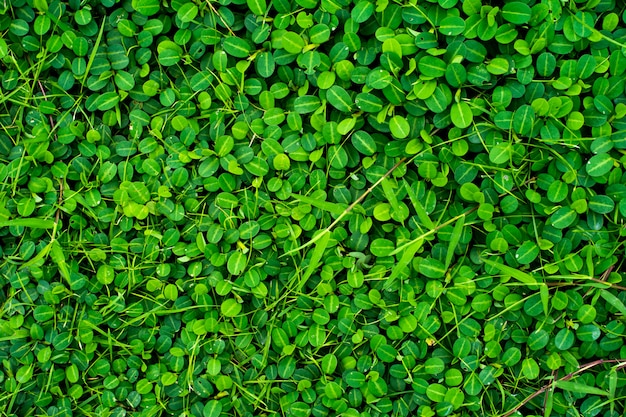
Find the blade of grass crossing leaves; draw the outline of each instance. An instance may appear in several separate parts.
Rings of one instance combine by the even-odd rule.
[[[609,390],[608,392],[609,394],[610,408],[612,414],[614,410],[615,401],[615,397],[617,385],[617,378],[618,380],[617,372],[615,368],[612,368],[609,372],[608,378],[609,380]]]
[[[394,211],[398,211],[400,210],[397,198],[394,192],[393,187],[391,182],[388,178],[384,178],[381,184],[383,191],[391,206]]]
[[[574,393],[595,395],[608,396],[609,394],[608,392],[598,388],[589,386],[585,384],[571,381],[556,381],[556,387]]]
[[[304,203],[309,204],[315,207],[328,212],[337,215],[341,215],[344,211],[346,209],[339,204],[323,201],[310,197],[292,193],[291,196],[296,199]]]
[[[325,230],[321,232],[321,236],[322,235],[316,243],[310,260],[306,270],[305,271],[300,280],[299,286],[298,290],[302,290],[313,273],[318,267],[318,265],[323,256],[324,252],[328,245],[330,238],[330,232]]]
[[[426,226],[431,229],[435,227],[434,223],[432,222],[414,190],[413,190],[405,180],[404,185],[406,190],[413,205],[417,215],[421,222]]]
[[[385,290],[389,289],[392,285],[403,269],[408,266],[423,243],[422,239],[413,242],[405,251],[402,255],[400,260],[393,266],[391,273],[384,285],[383,288]]]
[[[527,273],[503,264],[500,264],[489,259],[482,259],[482,261],[488,265],[498,269],[503,273],[509,275],[519,281],[530,286],[532,285],[531,289],[536,289],[538,283],[535,277]]]
[[[542,284],[539,289],[540,289],[540,295],[542,303],[543,310],[545,315],[548,316],[549,310],[549,304],[550,302],[548,285]]]
[[[54,227],[54,221],[50,220],[34,218],[19,218],[15,219],[0,221],[0,227],[21,227],[28,227],[38,229],[49,229]]]
[[[65,255],[61,246],[57,240],[53,240],[51,244],[50,256],[52,260],[57,266],[62,277],[70,284],[70,270],[68,265],[66,261]]]
[[[380,184],[383,179],[387,177],[404,162],[406,158],[402,158],[389,170],[388,170],[384,176],[380,178],[357,199],[352,203],[344,210],[341,213],[324,231],[327,232],[331,231],[333,227],[341,221],[343,217],[349,214],[355,206],[365,199],[365,197],[369,194]],[[306,243],[287,252],[279,256],[281,257],[290,255],[315,243],[319,240],[322,234],[317,234],[314,238],[310,240]]]
[[[103,36],[105,24],[106,22],[106,18],[103,18],[98,35],[98,36],[94,45],[88,61],[86,67],[81,84],[84,85],[89,75],[89,72],[96,56]]]
[[[554,388],[553,386],[547,391],[546,395],[546,399],[544,409],[544,417],[550,417],[552,412],[554,396]]]
[[[465,219],[464,215],[458,219],[454,226],[450,242],[449,241],[448,249],[446,255],[445,266],[446,270],[449,268],[451,263],[454,256],[454,252],[459,242],[462,235]]]
[[[626,307],[620,299],[611,293],[605,290],[600,290],[600,296],[607,302],[621,313],[626,316]]]

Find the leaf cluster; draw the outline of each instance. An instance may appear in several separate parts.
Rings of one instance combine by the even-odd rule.
[[[310,416],[617,416],[626,406],[626,298],[623,281],[626,202],[626,9],[616,0],[409,1],[327,0],[17,0],[0,4],[0,411],[3,416],[134,416],[183,415],[201,417],[265,415]]]

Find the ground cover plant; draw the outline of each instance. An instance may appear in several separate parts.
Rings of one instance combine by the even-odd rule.
[[[626,5],[617,0],[464,0],[271,0],[16,0],[0,2],[0,416],[350,416],[621,416],[626,406],[626,295],[623,284],[626,226]]]

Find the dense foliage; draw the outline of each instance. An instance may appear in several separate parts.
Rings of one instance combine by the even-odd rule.
[[[171,0],[13,0],[0,3],[0,416],[364,416],[619,416],[626,406],[626,295],[623,284],[626,228],[626,11],[622,0],[463,0]]]

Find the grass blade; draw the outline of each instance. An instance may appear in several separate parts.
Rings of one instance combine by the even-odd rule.
[[[320,233],[321,237],[317,241],[313,250],[312,255],[306,270],[305,271],[300,280],[298,291],[302,290],[310,277],[317,268],[320,261],[321,260],[330,240],[330,232],[325,230]]]
[[[324,201],[306,196],[298,194],[292,193],[291,196],[295,199],[299,201],[304,203],[309,204],[324,211],[328,212],[335,215],[341,215],[345,211],[345,207],[340,204]]]
[[[556,386],[561,389],[575,393],[595,395],[608,396],[609,394],[608,392],[598,388],[589,386],[588,385],[571,381],[557,381]]]
[[[385,283],[383,287],[384,291],[385,290],[389,289],[401,272],[403,268],[408,266],[423,243],[423,239],[419,239],[411,243],[411,244],[403,253],[400,260],[393,266],[391,274]]]
[[[0,222],[0,227],[20,226],[38,229],[50,229],[54,227],[54,221],[52,220],[33,218],[17,218],[19,219],[4,220]]]
[[[413,205],[417,215],[421,222],[430,229],[434,229],[435,227],[434,223],[432,222],[414,190],[413,190],[405,180],[404,185],[406,190]]]
[[[488,259],[483,258],[482,261],[488,265],[498,269],[503,273],[509,275],[519,281],[530,286],[535,287],[530,289],[535,289],[538,284],[536,278],[531,275],[527,273],[503,264],[498,263]]]
[[[600,290],[600,296],[607,302],[621,313],[626,316],[626,307],[620,299],[611,293],[605,290]]]
[[[395,213],[399,212],[400,210],[399,204],[391,182],[388,178],[384,178],[381,184],[384,193],[392,208]]]
[[[465,219],[464,215],[459,218],[455,224],[449,244],[448,249],[446,254],[445,267],[447,269],[449,268],[451,263],[454,256],[454,252],[459,242],[462,235]]]
[[[549,310],[549,293],[548,286],[544,284],[542,284],[539,289],[540,289],[540,295],[542,303],[544,313],[548,318]]]

